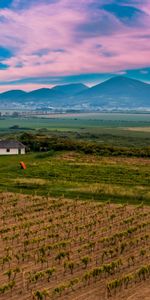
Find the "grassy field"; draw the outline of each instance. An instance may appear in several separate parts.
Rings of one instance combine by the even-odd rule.
[[[26,117],[1,117],[0,122],[0,130],[6,130],[10,127],[17,124],[21,127],[30,128],[34,129],[47,128],[50,130],[58,129],[56,130],[78,130],[88,128],[93,128],[106,127],[110,128],[115,127],[113,128],[124,127],[150,127],[150,114],[131,114],[109,113],[99,113],[95,114],[90,113],[88,114],[58,114],[52,115],[54,114],[44,116]]]
[[[40,155],[36,154],[29,154],[24,157],[0,157],[0,164],[1,168],[0,177],[0,190],[21,191],[31,193],[48,194],[56,196],[64,195],[71,198],[106,200],[110,199],[117,202],[124,201],[128,201],[133,203],[141,201],[150,202],[150,192],[149,188],[150,182],[150,176],[149,171],[150,161],[145,159],[117,158],[110,157],[104,158],[96,156],[73,153],[61,153],[50,156],[46,154]],[[54,137],[79,141],[93,141],[101,145],[113,145],[121,147],[124,146],[132,148],[142,148],[150,145],[150,114],[143,114],[97,113],[83,114],[54,115],[25,118],[10,118],[0,119],[0,135],[9,138],[18,138],[22,131],[27,131],[32,128],[31,132],[37,134],[45,134],[50,139]],[[27,169],[25,173],[20,169],[19,160],[23,159],[27,164]],[[21,130],[12,130],[9,128],[17,124]]]
[[[11,191],[35,194],[57,196],[61,196],[63,195],[68,198],[91,199],[95,199],[100,201],[109,200],[119,203],[125,202],[134,203],[141,203],[142,201],[147,204],[150,204],[150,174],[149,170],[150,166],[150,159],[134,158],[104,157],[88,155],[72,152],[62,152],[60,153],[54,153],[52,157],[47,154],[28,154],[24,156],[10,156],[8,157],[4,156],[0,157],[0,164],[1,168],[0,177],[0,191]],[[20,170],[19,160],[23,160],[27,166],[27,171]]]
[[[0,118],[0,135],[3,137],[14,137],[14,135],[18,136],[21,132],[29,131],[34,133],[41,132],[45,133],[50,136],[52,134],[65,136],[72,138],[78,139],[95,140],[102,144],[108,144],[120,146],[146,146],[150,144],[150,114],[135,114],[105,113],[92,113],[90,114],[64,114],[34,117],[24,117],[14,118],[10,117]],[[18,125],[18,129],[11,129],[12,127]]]

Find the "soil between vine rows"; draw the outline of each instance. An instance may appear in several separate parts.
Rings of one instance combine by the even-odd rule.
[[[112,204],[108,202],[82,201],[59,198],[54,198],[8,193],[0,193],[0,212],[1,220],[0,231],[1,235],[0,248],[0,261],[1,265],[0,282],[0,299],[5,300],[11,299],[16,300],[22,300],[35,299],[44,300],[53,299],[76,300],[89,300],[122,299],[132,300],[143,299],[148,300],[149,295],[150,277],[150,208],[142,205],[135,206],[131,206],[127,204],[119,205]],[[115,279],[122,284],[108,291],[108,284],[113,283]],[[143,265],[147,273],[139,273]],[[129,274],[129,281],[127,285],[125,278]]]

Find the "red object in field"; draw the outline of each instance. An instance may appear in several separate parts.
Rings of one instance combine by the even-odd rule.
[[[26,167],[26,166],[24,162],[20,162],[21,169],[24,169],[25,171]]]

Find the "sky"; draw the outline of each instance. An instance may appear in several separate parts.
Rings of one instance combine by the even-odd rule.
[[[77,82],[81,82],[91,86],[116,75],[123,75],[150,83],[150,0],[0,0],[0,92],[12,89],[18,89],[31,90],[43,87],[51,87],[55,85]]]

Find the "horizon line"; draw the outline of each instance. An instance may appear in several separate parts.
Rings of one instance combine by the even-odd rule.
[[[66,86],[73,85],[82,84],[90,89],[91,88],[108,81],[114,78],[120,77],[129,79],[133,80],[147,84],[150,84],[150,81],[146,81],[134,78],[129,76],[123,75],[119,74],[121,75],[116,75],[109,77],[111,78],[105,79],[99,82],[95,82],[95,83],[91,85],[90,83],[78,82],[64,83],[60,84],[56,84],[52,85],[53,84],[48,84],[42,85],[37,83],[33,85],[37,85],[37,87],[41,85],[42,86],[36,89],[26,90],[17,88],[7,89],[4,91],[0,92],[0,95],[4,93],[6,93],[10,91],[22,91],[26,93],[29,93],[38,90],[44,89],[48,89],[50,90],[54,88],[54,87],[61,86]],[[19,86],[23,86],[21,85],[23,84],[14,84],[15,87],[15,85]],[[0,85],[0,87],[6,86],[4,85]],[[27,85],[32,85],[32,84],[28,83],[27,84]],[[22,85],[25,86],[26,84],[25,84]],[[13,83],[12,86],[13,88]]]

